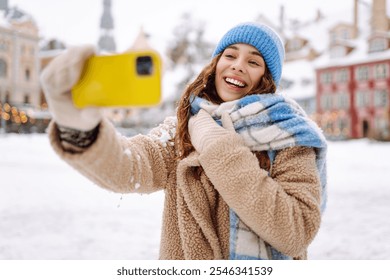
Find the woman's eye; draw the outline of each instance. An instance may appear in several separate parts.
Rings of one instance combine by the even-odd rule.
[[[249,61],[249,63],[257,66],[261,66],[260,65],[257,61]]]
[[[226,54],[225,57],[228,58],[234,58],[234,56],[230,54]]]

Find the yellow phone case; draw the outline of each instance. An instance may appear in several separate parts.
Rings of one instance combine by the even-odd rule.
[[[161,96],[161,60],[158,52],[149,51],[136,51],[115,55],[94,56],[88,59],[85,64],[80,79],[72,89],[72,96],[75,106],[79,108],[90,106],[116,107],[139,106],[151,106],[156,105],[160,102]]]

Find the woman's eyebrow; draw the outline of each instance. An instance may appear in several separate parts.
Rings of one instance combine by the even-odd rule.
[[[263,59],[263,57],[260,52],[256,51],[250,51],[250,54],[262,57]]]
[[[249,54],[258,56],[262,58],[263,58],[263,57],[260,52],[256,51],[249,51]],[[240,48],[234,45],[229,45],[231,46],[226,47],[226,49],[231,49],[236,50],[238,51],[239,49]]]
[[[230,49],[239,50],[239,48],[238,47],[234,45],[231,45],[225,48],[228,49],[229,48]]]

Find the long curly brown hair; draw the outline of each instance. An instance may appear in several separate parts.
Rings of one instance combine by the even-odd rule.
[[[218,95],[216,90],[215,83],[216,66],[222,54],[221,52],[219,55],[215,56],[209,64],[205,66],[201,72],[194,81],[187,86],[178,103],[177,112],[177,117],[178,123],[175,138],[175,142],[178,148],[178,159],[182,159],[189,155],[194,149],[190,139],[188,128],[188,122],[191,115],[190,111],[191,107],[191,103],[190,96],[192,95],[201,97],[215,104],[220,104],[224,102]],[[265,72],[258,85],[247,94],[248,95],[254,94],[275,93],[277,88],[275,83],[268,68],[266,67]]]

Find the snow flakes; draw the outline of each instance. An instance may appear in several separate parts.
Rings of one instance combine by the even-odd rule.
[[[131,150],[129,150],[128,148],[124,150],[124,154],[130,157],[132,154]]]
[[[153,134],[154,139],[155,139],[161,143],[163,147],[167,147],[167,145],[174,146],[174,142],[173,140],[175,136],[176,132],[177,118],[175,117],[168,117],[163,124],[160,124],[158,128]]]
[[[133,184],[135,183],[134,182],[135,180],[134,176],[133,175],[130,179],[130,184],[132,184],[133,185],[134,184],[134,188],[136,190],[140,188],[141,187],[140,183],[136,182],[138,183]]]
[[[117,205],[117,208],[120,208],[122,200],[123,200],[123,193],[120,198],[120,200]]]
[[[174,142],[172,141],[175,136],[176,132],[176,128],[174,127],[168,130],[162,128],[158,131],[161,133],[160,137],[158,137],[158,139],[162,144],[165,148],[166,147],[168,143],[171,146],[175,145],[174,144]]]
[[[131,150],[127,148],[127,149],[124,150],[124,154],[129,157],[133,156],[132,155],[132,154]],[[137,160],[138,161],[142,160],[141,159],[141,156],[139,154],[135,154],[135,156]]]
[[[159,140],[163,145],[165,147],[167,146],[167,142],[169,142],[172,138],[168,131],[167,131],[163,129],[159,131],[161,131],[161,137],[160,135]]]

